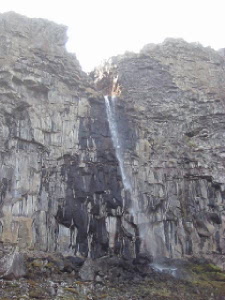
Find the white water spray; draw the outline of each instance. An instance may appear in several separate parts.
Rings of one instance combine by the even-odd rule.
[[[114,147],[116,152],[116,156],[118,160],[119,164],[120,172],[121,172],[122,180],[125,190],[130,191],[128,192],[132,193],[132,189],[130,181],[127,175],[125,170],[124,163],[122,145],[119,137],[116,119],[116,115],[115,106],[116,97],[112,96],[110,100],[108,96],[104,96],[105,100],[107,116],[109,124],[109,128],[111,133],[113,144]]]
[[[173,277],[177,277],[177,273],[178,269],[175,267],[170,266],[166,266],[162,264],[154,263],[150,264],[150,265],[153,269],[154,271],[162,273],[166,273],[172,275]]]

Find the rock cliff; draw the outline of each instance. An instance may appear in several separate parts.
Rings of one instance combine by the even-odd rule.
[[[105,255],[108,251],[108,227],[112,227],[109,218],[111,210],[116,210],[122,203],[121,193],[122,189],[118,165],[110,137],[105,109],[104,100],[94,89],[87,76],[81,69],[76,57],[65,50],[66,36],[66,27],[40,19],[29,19],[14,13],[7,13],[0,16],[0,33],[1,37],[0,52],[0,135],[1,195],[0,238],[4,249],[12,249],[16,246],[20,251],[29,250],[56,252],[79,255],[85,257],[89,256],[93,257]]]
[[[157,45],[150,44],[145,46],[139,54],[129,53],[122,56],[113,57],[92,75],[96,82],[97,87],[106,94],[117,96],[116,107],[120,138],[123,144],[123,157],[125,161],[127,175],[132,183],[132,202],[136,204],[136,210],[133,214],[135,223],[139,229],[141,241],[140,251],[150,253],[154,256],[183,257],[187,255],[204,256],[210,255],[215,261],[223,259],[222,255],[225,249],[224,236],[224,180],[225,176],[224,151],[225,80],[224,57],[210,48],[205,48],[198,44],[190,44],[182,40],[167,39],[164,43]]]
[[[162,45],[146,45],[139,54],[128,53],[123,56],[115,57],[88,77],[82,70],[75,56],[65,51],[66,27],[41,19],[29,19],[13,13],[0,15],[0,175],[0,238],[3,255],[15,248],[21,252],[32,251],[57,252],[67,255],[95,258],[113,254],[128,258],[137,258],[143,254],[176,258],[188,256],[204,256],[222,262],[225,249],[224,235],[225,157],[224,121],[225,109],[225,81],[224,58],[212,49],[196,44],[189,44],[181,40],[166,40]],[[116,131],[119,150],[115,149],[104,95],[108,95],[109,104],[113,106],[113,120],[116,124]],[[131,187],[126,187],[121,167]]]

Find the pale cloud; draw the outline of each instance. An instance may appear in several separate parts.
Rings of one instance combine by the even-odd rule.
[[[36,17],[47,18],[56,22],[69,26],[69,41],[67,46],[70,51],[76,53],[79,60],[84,69],[88,71],[101,62],[100,61],[113,55],[120,54],[127,50],[132,51],[139,51],[146,43],[158,43],[163,41],[167,37],[181,37],[190,42],[197,41],[206,46],[210,46],[216,49],[225,47],[225,43],[223,29],[223,1],[219,0],[210,1],[196,0],[166,0],[113,0],[73,0],[75,1],[66,0],[62,1],[40,0],[27,1],[23,0],[9,0],[1,3],[0,12],[12,10],[19,13],[32,17]]]

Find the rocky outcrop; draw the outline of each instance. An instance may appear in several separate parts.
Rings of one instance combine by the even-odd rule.
[[[189,44],[181,40],[167,40],[161,45],[148,45],[138,54],[129,53],[112,59],[89,77],[81,69],[76,57],[65,50],[66,27],[41,19],[29,19],[13,13],[0,14],[0,168],[0,239],[4,255],[30,251],[59,252],[66,256],[77,256],[88,259],[80,272],[80,277],[89,263],[97,271],[89,276],[99,276],[99,267],[90,258],[98,258],[108,255],[122,256],[135,264],[147,255],[149,263],[152,257],[163,256],[177,258],[188,256],[208,256],[221,262],[225,247],[224,236],[224,120],[224,58],[213,50],[196,44]],[[108,95],[108,103],[114,103],[112,120],[117,126],[110,126],[103,95]],[[112,139],[112,127],[117,135],[117,150]],[[129,185],[124,185],[124,173]],[[65,269],[73,269],[69,263]]]
[[[111,58],[107,63],[92,74],[98,88],[109,95],[117,95],[116,113],[118,117],[119,134],[123,149],[127,175],[132,183],[132,193],[133,203],[138,203],[136,210],[133,214],[134,222],[139,229],[141,240],[140,251],[150,253],[154,256],[181,257],[188,255],[205,256],[209,255],[213,258],[221,258],[225,251],[224,234],[224,180],[225,176],[224,147],[225,85],[224,58],[218,53],[210,48],[205,48],[198,44],[189,44],[181,40],[168,39],[161,45],[146,45],[139,54],[129,53],[125,55]]]

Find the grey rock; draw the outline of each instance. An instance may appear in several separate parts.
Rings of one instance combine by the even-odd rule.
[[[24,255],[21,253],[19,253],[15,250],[13,253],[5,255],[4,257],[0,259],[0,278],[14,280],[12,279],[17,279],[25,276],[27,272],[26,267],[26,261]]]
[[[71,272],[78,269],[83,265],[84,261],[84,259],[78,257],[68,256],[69,257],[65,257],[64,262],[63,260],[64,266],[63,271],[70,272]]]
[[[80,271],[79,270],[79,275],[82,280],[87,281],[93,281],[95,279],[96,271],[96,267],[94,261],[90,259],[86,259],[85,262],[82,267]]]

